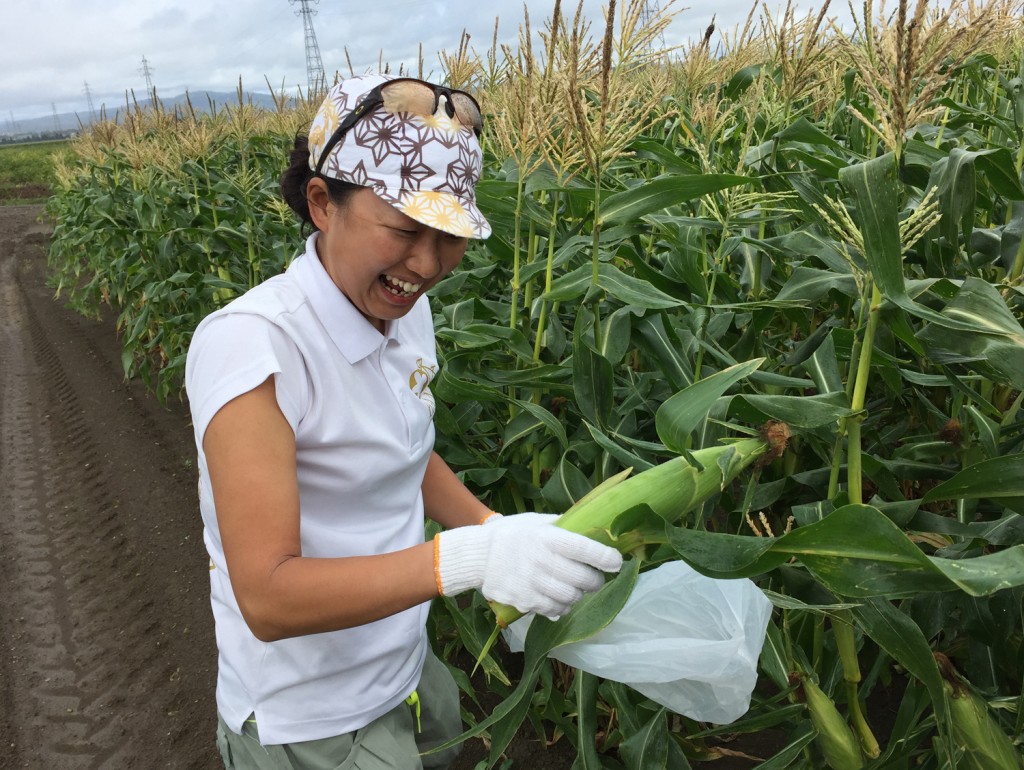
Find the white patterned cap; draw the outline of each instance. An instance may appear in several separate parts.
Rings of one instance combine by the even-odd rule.
[[[462,237],[486,239],[491,233],[491,227],[476,205],[475,188],[482,171],[482,152],[474,130],[448,115],[444,105],[439,102],[435,115],[425,116],[407,112],[388,113],[381,106],[359,118],[331,151],[321,168],[322,175],[360,186],[369,187],[381,198],[420,223]],[[373,88],[390,80],[392,76],[369,75],[350,78],[337,84],[329,91],[312,123],[309,133],[309,167],[315,171],[325,147],[335,130]]]

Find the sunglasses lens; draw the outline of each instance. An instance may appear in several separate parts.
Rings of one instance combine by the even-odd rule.
[[[461,124],[474,130],[478,133],[482,130],[482,117],[479,109],[472,97],[463,92],[444,90],[422,81],[412,80],[397,80],[386,84],[381,88],[384,110],[390,113],[408,112],[420,115],[433,115],[437,107],[439,94],[450,98],[456,116]]]
[[[436,107],[434,91],[424,83],[416,81],[401,80],[385,84],[381,91],[385,111],[392,114],[402,112],[407,112],[422,115],[432,115]]]
[[[456,114],[463,125],[470,127],[479,133],[482,129],[482,116],[476,103],[469,95],[456,91],[451,93]]]

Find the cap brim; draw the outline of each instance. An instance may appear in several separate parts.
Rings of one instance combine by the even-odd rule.
[[[474,202],[444,191],[412,190],[405,190],[394,193],[375,187],[374,191],[382,198],[411,218],[427,226],[461,237],[480,239],[487,239],[492,231],[488,222]]]

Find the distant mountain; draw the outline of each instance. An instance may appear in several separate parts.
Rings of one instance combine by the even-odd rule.
[[[239,102],[237,92],[195,91],[169,98],[157,97],[164,109],[171,111],[177,108],[185,109],[189,100],[193,108],[198,112],[208,113],[211,106],[218,111],[226,105],[235,105]],[[51,114],[35,118],[18,120],[15,127],[5,120],[0,126],[0,136],[29,136],[42,133],[51,133],[57,130],[54,116]],[[57,118],[61,132],[76,131],[80,125],[90,125],[93,121],[87,111],[58,113]],[[275,109],[273,98],[267,93],[244,93],[245,102],[269,110]],[[126,105],[123,101],[115,105],[106,104],[103,113],[107,119],[118,118],[125,113]],[[145,107],[151,104],[151,99],[139,99],[138,104]],[[97,108],[95,119],[99,120],[102,112]]]
[[[197,91],[184,94],[168,99],[158,97],[160,103],[164,109],[171,110],[179,107],[184,109],[190,100],[193,109],[200,112],[208,112],[211,104],[216,111],[227,105],[237,105],[239,100],[237,92],[221,92]],[[268,94],[247,92],[242,95],[245,103],[271,110],[275,109],[274,99]],[[142,106],[150,106],[151,100],[147,99],[137,102]],[[125,105],[121,105],[122,111]]]

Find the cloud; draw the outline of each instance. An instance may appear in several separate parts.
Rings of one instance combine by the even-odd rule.
[[[0,125],[13,113],[17,119],[48,115],[53,102],[59,111],[87,109],[84,90],[87,81],[96,107],[123,105],[126,91],[146,92],[141,59],[146,56],[159,94],[170,98],[185,90],[234,90],[240,76],[246,88],[266,92],[265,79],[290,91],[306,85],[305,37],[298,5],[281,0],[243,0],[214,4],[191,0],[106,0],[101,4],[76,0],[33,0],[6,4],[0,36]],[[330,1],[313,6],[316,37],[325,71],[349,74],[349,58],[355,71],[375,70],[383,59],[395,71],[401,65],[415,73],[421,44],[425,73],[440,74],[438,50],[455,51],[464,29],[471,37],[471,45],[481,56],[490,49],[496,16],[499,20],[499,42],[515,46],[523,16],[523,0],[380,0],[357,6]],[[701,35],[715,13],[720,31],[743,22],[751,0],[701,0],[679,13],[665,37],[670,46]],[[551,0],[527,0],[532,29],[537,33],[553,11]],[[584,14],[592,20],[591,35],[597,37],[603,29],[601,0],[584,0]],[[576,3],[563,3],[564,14],[575,14]]]

